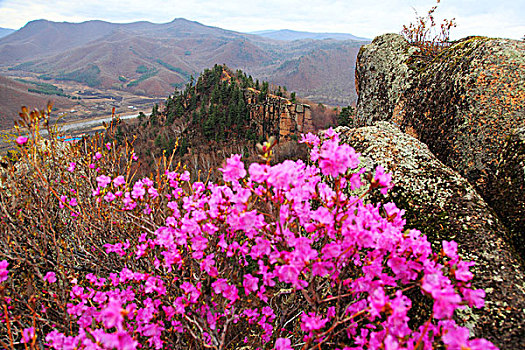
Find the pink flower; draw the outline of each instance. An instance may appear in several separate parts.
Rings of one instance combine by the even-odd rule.
[[[67,200],[67,196],[65,195],[61,195],[60,198],[59,206],[62,210],[65,207],[64,204]]]
[[[226,160],[226,165],[222,168],[218,169],[223,172],[223,178],[225,182],[232,182],[238,180],[242,178],[246,175],[246,171],[244,165],[241,161],[241,155],[237,154],[232,156]]]
[[[57,281],[55,272],[51,272],[51,270],[49,273],[48,271],[44,277],[44,280],[50,283],[55,283]]]
[[[484,302],[485,292],[483,289],[472,290],[468,288],[464,288],[462,292],[465,300],[468,302],[469,307],[476,306],[474,307],[480,308],[484,306]]]
[[[66,169],[70,172],[74,172],[74,171],[76,167],[76,163],[74,162],[70,162],[68,168]]]
[[[108,329],[113,327],[117,327],[117,329],[121,329],[123,320],[122,311],[122,305],[120,301],[112,298],[101,312],[100,314],[101,318],[104,323],[105,327]]]
[[[357,189],[361,187],[363,185],[360,174],[356,173],[355,173],[351,175],[350,180],[350,187],[352,191]]]
[[[112,202],[116,197],[112,192],[108,192],[104,197],[104,200],[107,202]]]
[[[212,284],[213,289],[216,294],[222,294],[225,298],[230,300],[232,303],[239,299],[238,292],[237,288],[235,286],[231,285],[228,284],[226,279],[219,279],[213,283]]]
[[[99,188],[104,188],[108,186],[111,182],[111,178],[110,177],[105,175],[101,175],[96,178],[97,183]]]
[[[458,258],[457,251],[457,243],[453,241],[448,242],[448,241],[443,240],[442,242],[443,250],[445,254],[446,255],[453,260],[455,260]]]
[[[489,341],[485,339],[474,339],[469,342],[469,349],[472,350],[498,350],[498,348],[493,344]]]
[[[254,277],[250,274],[244,274],[243,286],[245,290],[245,294],[247,295],[253,292],[257,291],[259,279],[255,277]]]
[[[94,156],[93,155],[93,159],[98,160],[102,158],[102,154],[100,152],[96,152]]]
[[[443,336],[442,338],[443,342],[447,345],[447,349],[454,350],[459,350],[468,348],[469,330],[463,327],[459,327],[455,328],[449,328]]]
[[[154,182],[147,177],[146,177],[142,179],[142,182],[145,186],[150,187],[154,185]]]
[[[35,331],[33,327],[28,327],[30,328],[23,329],[21,342],[24,343],[29,343],[33,338],[35,334]]]
[[[435,319],[451,318],[458,306],[461,301],[460,296],[456,294],[453,288],[450,286],[439,291],[434,291],[432,294],[435,300],[433,308],[434,314]]]
[[[124,177],[120,175],[121,176],[117,176],[113,181],[114,186],[119,187],[125,184],[126,182]]]
[[[391,179],[392,175],[389,173],[385,173],[384,169],[381,165],[376,167],[376,172],[374,177],[374,181],[381,187],[380,192],[385,195],[387,194],[388,189],[389,189],[393,186],[391,183]]]
[[[324,319],[317,315],[313,312],[311,312],[307,314],[303,314],[301,317],[301,330],[308,332],[315,330],[319,330],[319,329],[323,328],[328,321],[328,318],[324,318]]]
[[[76,199],[77,198],[71,198],[68,203],[69,203],[69,205],[73,207],[78,205],[78,203]]]
[[[192,303],[197,303],[198,299],[199,298],[201,294],[198,288],[200,288],[200,282],[196,287],[192,284],[188,282],[184,282],[180,287],[185,293],[189,294],[189,302]]]
[[[292,350],[291,344],[291,340],[287,338],[278,338],[276,341],[275,346],[275,350]]]
[[[28,141],[28,137],[22,136],[20,136],[18,137],[17,138],[15,142],[19,145],[22,145],[26,143]]]
[[[103,333],[101,337],[102,342],[107,348],[123,350],[132,350],[137,348],[138,342],[133,339],[127,332],[119,331],[115,333]]]
[[[269,171],[269,166],[265,164],[253,163],[249,166],[249,170],[250,176],[252,180],[260,183],[264,182],[268,177],[269,174],[268,169]]]
[[[145,194],[145,189],[144,189],[142,181],[139,180],[134,184],[133,189],[131,193],[131,195],[134,199],[143,198],[143,197]]]
[[[302,134],[301,137],[300,143],[305,143],[312,146],[318,146],[320,142],[320,140],[318,136],[311,133],[307,133],[309,134]]]
[[[332,140],[328,140],[323,143],[320,150],[319,159],[319,166],[324,175],[331,175],[332,177],[336,177],[341,174],[344,174],[350,168],[355,169],[359,164],[359,154],[357,154],[353,148],[346,144],[339,145],[337,139]]]
[[[323,258],[324,259],[328,259],[332,258],[337,257],[341,254],[341,245],[335,242],[328,244],[322,248]]]
[[[329,262],[314,262],[312,265],[312,275],[317,276],[324,276],[330,273],[334,267],[333,263]]]
[[[469,271],[469,267],[475,265],[475,262],[460,261],[457,266],[457,268],[454,273],[457,280],[463,281],[466,282],[470,281],[473,277],[473,274]]]
[[[4,261],[0,261],[0,282],[7,280],[8,276],[8,272],[7,268],[9,264],[8,263],[6,260],[2,260]]]

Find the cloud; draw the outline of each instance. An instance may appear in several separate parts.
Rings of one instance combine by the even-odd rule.
[[[191,1],[131,0],[126,1],[112,0],[0,0],[0,27],[19,28],[30,20],[43,18],[51,20],[76,22],[94,19],[99,19],[115,22],[127,22],[146,20],[157,23],[167,22],[179,17],[195,20],[205,24],[238,31],[251,31],[267,29],[290,29],[321,32],[345,32],[371,38],[384,32],[399,32],[403,25],[408,23],[415,18],[413,9],[417,10],[420,15],[424,15],[435,4],[435,0],[391,0],[387,2],[378,0],[359,1],[355,0],[272,0],[248,2],[244,0],[195,0]],[[453,37],[476,34],[520,38],[525,34],[523,30],[525,9],[519,6],[520,1],[510,0],[501,0],[497,2],[485,0],[442,0],[436,13],[438,19],[455,17],[459,26],[452,33]]]

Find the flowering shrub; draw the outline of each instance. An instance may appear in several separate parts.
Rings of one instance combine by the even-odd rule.
[[[54,349],[210,348],[311,349],[317,348],[366,349],[430,349],[443,344],[450,349],[490,349],[495,347],[485,339],[469,339],[469,330],[454,323],[454,311],[465,306],[483,307],[484,291],[471,289],[470,263],[458,257],[456,243],[444,241],[442,252],[432,253],[430,243],[416,230],[404,230],[403,212],[392,203],[374,204],[366,202],[366,195],[374,190],[387,191],[391,184],[391,177],[380,166],[369,176],[359,166],[359,155],[348,145],[340,145],[338,135],[329,129],[322,137],[309,134],[302,137],[311,150],[311,165],[299,160],[270,165],[268,148],[272,145],[265,145],[266,162],[250,164],[247,170],[238,154],[227,159],[222,169],[224,183],[190,183],[188,172],[165,169],[153,180],[147,177],[135,181],[107,167],[98,167],[111,152],[111,144],[97,148],[73,165],[66,159],[62,161],[63,173],[76,178],[91,193],[81,198],[54,193],[61,215],[82,224],[90,217],[86,208],[97,210],[117,233],[88,241],[87,248],[102,249],[97,256],[111,264],[97,271],[69,272],[57,265],[57,271],[47,271],[40,279],[50,290],[58,284],[69,293],[61,306],[70,323],[65,327],[49,326],[40,334],[37,325],[22,324],[19,336],[22,342],[34,346],[36,339]],[[409,315],[413,301],[407,296],[409,292],[428,299],[431,308],[424,323],[412,325]],[[7,287],[9,262],[0,261],[0,280],[3,294]],[[9,327],[12,312],[5,307],[3,317]],[[32,314],[42,318],[49,311],[40,310]],[[95,220],[96,231],[108,229]],[[125,235],[122,231],[126,226],[132,234]],[[14,336],[8,333],[12,347]]]

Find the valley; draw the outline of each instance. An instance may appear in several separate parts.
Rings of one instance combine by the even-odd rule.
[[[106,115],[114,108],[122,115],[150,111],[154,104],[186,86],[205,69],[217,64],[225,64],[234,70],[241,69],[256,80],[264,80],[275,86],[280,85],[315,103],[343,106],[355,103],[355,61],[360,47],[369,41],[361,38],[339,40],[328,38],[285,41],[208,26],[179,17],[171,22],[159,24],[140,22],[121,24],[90,20],[82,23],[54,22],[43,20],[31,21],[18,31],[0,39],[0,78],[12,80],[3,87],[27,95],[23,103],[21,98],[9,98],[15,93],[5,92],[0,101],[0,129],[10,128],[22,103],[31,104],[30,108],[42,108],[48,99],[55,101],[54,117],[67,122]],[[9,87],[16,83],[18,88]]]

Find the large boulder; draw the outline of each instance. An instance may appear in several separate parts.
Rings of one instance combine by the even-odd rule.
[[[466,178],[508,224],[514,236],[523,238],[524,233],[523,225],[516,222],[516,212],[525,213],[524,201],[516,203],[512,196],[506,197],[500,195],[507,190],[499,186],[512,186],[523,184],[525,173],[514,173],[521,179],[507,183],[497,180],[499,164],[509,161],[504,157],[513,156],[504,152],[504,146],[512,129],[525,127],[525,42],[521,41],[475,37],[464,38],[443,49],[440,54],[433,58],[419,56],[417,49],[413,48],[399,35],[387,34],[377,38],[370,44],[363,47],[359,54],[356,71],[359,80],[358,121],[360,126],[369,125],[378,120],[392,121],[405,132],[424,142],[439,159]],[[509,190],[519,198],[525,198],[525,188],[517,186]],[[385,106],[379,109],[368,106]],[[384,58],[393,58],[389,63]]]
[[[445,165],[435,157],[426,145],[387,122],[379,122],[372,126],[354,129],[339,128],[342,140],[349,144],[362,154],[363,160],[368,169],[380,164],[393,175],[394,186],[385,200],[390,200],[406,211],[405,217],[409,228],[417,228],[425,234],[436,249],[441,249],[442,240],[455,240],[458,244],[461,257],[476,262],[473,270],[475,277],[472,283],[477,288],[483,288],[486,292],[486,304],[484,309],[469,309],[458,314],[458,321],[471,328],[476,337],[485,337],[503,349],[525,349],[525,275],[523,262],[505,238],[507,231],[493,211],[471,185],[455,171]]]

